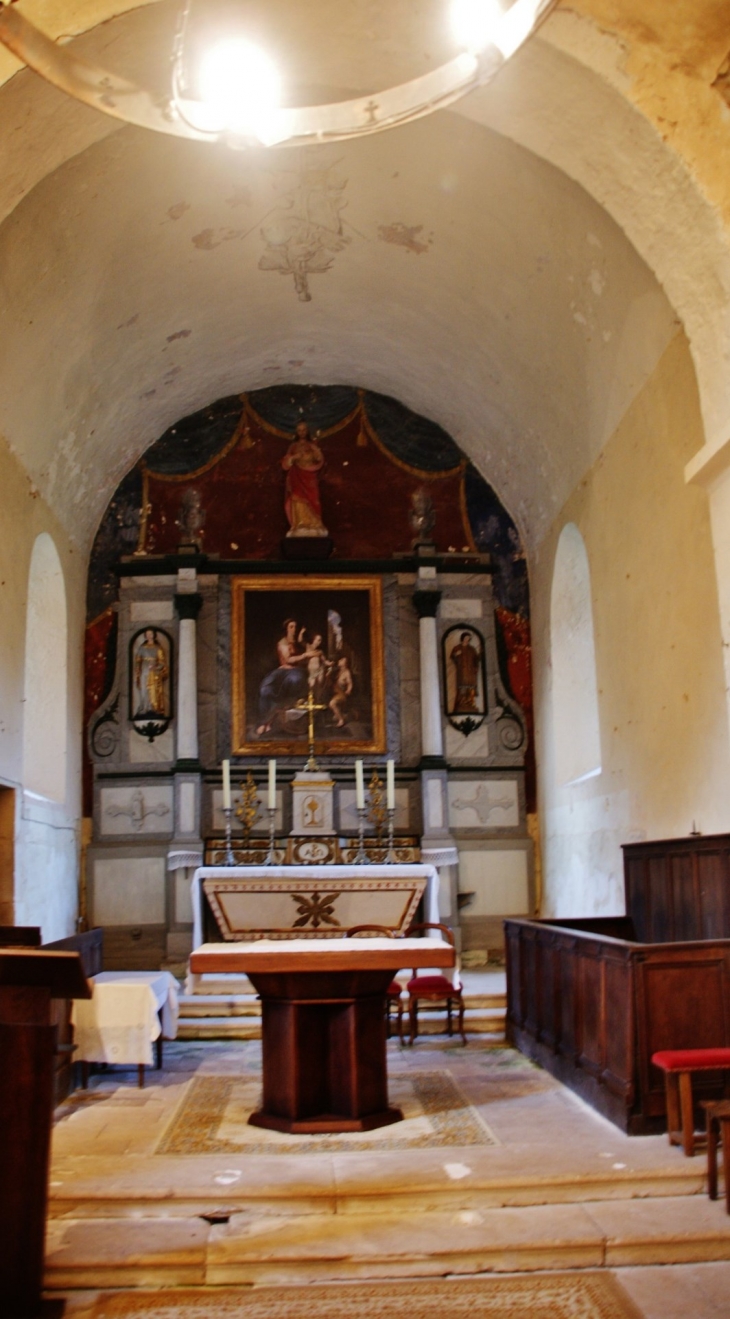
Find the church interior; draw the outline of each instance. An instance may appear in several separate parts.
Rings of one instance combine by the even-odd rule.
[[[0,0],[0,1229],[0,1316],[83,1319],[408,1318],[712,1319],[730,1312],[730,120],[730,6],[718,0],[157,0]]]

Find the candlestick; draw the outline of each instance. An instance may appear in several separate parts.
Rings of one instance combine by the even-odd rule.
[[[385,859],[386,864],[395,864],[397,860],[394,849],[394,822],[395,808],[388,807],[388,848]]]
[[[387,808],[389,812],[395,810],[395,788],[394,759],[388,759],[387,764]]]
[[[363,761],[359,758],[355,763],[356,793],[356,807],[358,812],[363,811],[365,807],[364,784]]]
[[[354,864],[367,864],[368,858],[364,846],[364,833],[366,813],[365,809],[364,804],[357,809],[358,819],[358,833],[359,839],[358,846],[358,850],[354,858]]]
[[[226,847],[224,864],[227,866],[232,866],[236,864],[235,858],[232,849],[231,835],[233,810],[231,806],[222,808],[225,819]],[[229,796],[230,794],[230,785],[229,787]]]
[[[230,760],[224,759],[222,763],[223,785],[223,811],[230,810],[232,805],[231,798],[230,764]]]
[[[268,764],[268,811],[276,810],[276,759],[269,759]]]
[[[276,865],[277,859],[275,845],[275,828],[276,806],[269,805],[268,809],[269,823],[269,850],[264,862],[265,866]]]

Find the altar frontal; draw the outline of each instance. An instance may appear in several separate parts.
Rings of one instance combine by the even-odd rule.
[[[371,875],[354,875],[349,868],[329,866],[312,875],[310,868],[280,870],[278,875],[265,868],[248,868],[237,876],[230,868],[201,869],[198,882],[222,940],[228,942],[274,939],[340,938],[351,928],[361,925],[376,925],[396,935],[404,935],[414,919],[430,878],[430,867],[368,867]],[[371,872],[377,869],[381,873],[374,877]]]

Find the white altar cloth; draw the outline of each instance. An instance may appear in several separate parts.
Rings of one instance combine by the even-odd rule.
[[[153,1065],[152,1043],[162,1034],[167,1039],[176,1039],[179,1007],[176,982],[169,972],[128,971],[124,972],[103,972],[91,978],[93,993],[91,1000],[73,1000],[72,1019],[76,1049],[75,1058],[80,1061]]]
[[[328,886],[343,879],[390,880],[416,876],[427,879],[424,897],[425,921],[439,922],[438,892],[439,886],[439,873],[433,865],[412,863],[401,865],[372,865],[268,866],[218,866],[200,867],[195,871],[192,881],[191,895],[193,912],[193,950],[203,944],[202,881],[207,878],[264,880],[268,879],[301,880],[321,880]]]

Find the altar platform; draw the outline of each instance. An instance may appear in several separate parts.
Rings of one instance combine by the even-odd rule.
[[[414,1050],[388,1044],[391,1097],[404,1109],[404,1122],[373,1132],[302,1138],[258,1130],[246,1120],[258,1101],[261,1074],[259,1043],[171,1043],[163,1067],[143,1093],[119,1075],[95,1076],[88,1096],[76,1092],[58,1112],[54,1141],[46,1283],[69,1298],[68,1319],[99,1315],[116,1288],[158,1288],[157,1307],[173,1287],[206,1289],[206,1313],[216,1316],[224,1287],[246,1287],[241,1308],[254,1303],[262,1285],[310,1287],[345,1279],[431,1279],[434,1288],[443,1275],[558,1277],[561,1272],[613,1271],[650,1319],[715,1319],[727,1298],[730,1222],[721,1202],[710,1202],[704,1193],[704,1159],[686,1159],[661,1136],[629,1138],[611,1127],[558,1082],[512,1050],[421,1040]],[[569,1314],[625,1319],[623,1311],[574,1309]],[[294,1300],[286,1318],[306,1311]]]

